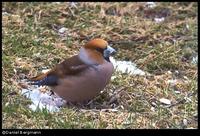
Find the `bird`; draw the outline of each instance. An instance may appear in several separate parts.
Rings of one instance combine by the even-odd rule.
[[[109,82],[111,78],[112,74],[114,70],[114,67],[112,63],[109,58],[116,53],[116,50],[109,45],[108,42],[100,38],[96,38],[89,41],[83,46],[80,49],[79,53],[76,55],[66,59],[62,62],[58,64],[49,71],[47,72],[31,78],[30,79],[32,85],[44,86],[48,86],[52,89],[53,93],[55,93],[63,99],[69,102],[84,102],[92,99],[100,93],[106,86]]]

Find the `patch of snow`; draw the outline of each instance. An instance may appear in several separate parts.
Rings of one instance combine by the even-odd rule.
[[[188,123],[187,119],[183,119],[183,123],[186,127],[188,124]]]
[[[197,64],[198,60],[198,56],[196,56],[192,58],[192,62],[193,64]]]
[[[174,91],[176,94],[180,94],[182,92],[178,91]]]
[[[173,80],[167,80],[167,83],[170,84],[174,85],[178,82],[177,81],[176,79],[171,79]]]
[[[172,74],[172,72],[171,71],[167,71],[168,74]]]
[[[154,106],[156,106],[158,105],[154,102],[150,103]]]
[[[134,75],[145,75],[145,72],[141,70],[136,67],[136,64],[132,63],[134,62],[128,61],[118,61],[116,60],[112,57],[110,57],[110,61],[113,63],[114,67],[117,71],[121,71],[123,73],[128,73]]]
[[[186,101],[187,102],[192,102],[192,100],[188,97],[184,97],[184,98]]]
[[[156,23],[160,23],[164,21],[166,19],[163,17],[159,18],[154,18],[154,20]]]
[[[35,57],[40,57],[41,56],[40,53],[36,53],[32,55]]]
[[[10,14],[6,12],[2,12],[2,15],[8,15]]]
[[[59,111],[60,107],[65,104],[65,101],[61,98],[57,96],[53,95],[55,96],[50,96],[50,95],[46,93],[42,93],[39,89],[40,88],[34,88],[33,90],[29,88],[30,89],[22,89],[21,94],[30,99],[31,99],[32,103],[33,104],[29,105],[29,108],[33,110],[34,111],[38,109],[43,110],[41,109],[46,109],[50,112],[55,112]]]
[[[145,5],[150,8],[152,8],[156,7],[156,6],[155,2],[146,2],[146,4]]]
[[[118,110],[116,109],[101,109],[102,112],[118,112]]]
[[[151,107],[151,111],[155,112],[155,108],[153,107]]]
[[[63,27],[59,29],[58,32],[62,34],[66,31],[67,31],[67,28]]]
[[[77,8],[76,4],[78,3],[75,2],[69,2],[69,5],[72,7]]]
[[[183,77],[185,80],[189,80],[187,76],[183,76]]]
[[[164,104],[169,105],[171,104],[171,101],[170,100],[165,98],[161,98],[159,101]]]
[[[112,75],[111,80],[113,80],[117,77],[115,76],[113,76]]]
[[[9,102],[8,102],[4,105],[7,106],[9,105]]]
[[[186,29],[190,30],[189,29],[189,25],[187,24],[186,24]]]
[[[193,127],[187,127],[189,128],[185,128],[188,129],[197,129]]]
[[[179,74],[180,72],[177,70],[175,70],[175,74]]]

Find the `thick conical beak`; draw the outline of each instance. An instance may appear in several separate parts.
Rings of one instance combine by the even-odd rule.
[[[103,54],[105,59],[106,58],[109,58],[110,56],[115,54],[116,52],[116,50],[110,46],[106,46],[108,47],[104,50]]]

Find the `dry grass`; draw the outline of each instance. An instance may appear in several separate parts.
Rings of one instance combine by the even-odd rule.
[[[157,3],[156,7],[152,9],[146,7],[144,3],[76,3],[76,6],[70,3],[17,3],[13,2],[7,3],[3,2],[2,31],[3,35],[2,44],[3,53],[2,58],[2,74],[3,78],[2,83],[3,108],[2,112],[3,118],[3,128],[119,128],[123,129],[128,128],[197,128],[197,64],[191,63],[192,59],[197,53],[197,3],[189,3],[185,2],[177,3]],[[114,48],[118,49],[118,53],[115,58],[122,60],[130,60],[134,62],[143,70],[151,74],[147,76],[136,76],[115,72],[113,75],[117,77],[107,86],[103,93],[95,98],[89,105],[67,106],[57,113],[50,113],[45,110],[34,112],[27,108],[31,101],[19,95],[19,91],[22,87],[17,83],[21,79],[34,76],[45,67],[50,68],[58,62],[77,53],[79,49],[87,40],[96,37],[100,37],[112,43]],[[172,104],[167,106],[160,103],[159,98],[166,98],[171,100]],[[165,21],[160,23],[154,21],[154,17],[165,17]],[[63,34],[58,34],[58,29],[65,26],[68,30]],[[166,81],[174,79],[178,81],[174,84],[170,84]]]

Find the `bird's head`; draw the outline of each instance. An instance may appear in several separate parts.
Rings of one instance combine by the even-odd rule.
[[[110,62],[109,57],[117,52],[116,51],[116,50],[112,48],[112,47],[108,45],[108,42],[102,39],[96,38],[98,39],[94,39],[90,41],[83,46],[83,48],[81,48],[79,56],[81,59],[82,60],[87,64],[100,64],[104,62],[105,59],[107,61]]]

